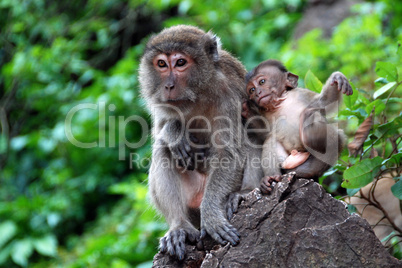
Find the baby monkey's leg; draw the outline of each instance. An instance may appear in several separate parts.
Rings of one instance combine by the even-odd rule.
[[[309,152],[301,152],[296,150],[292,150],[291,153],[285,160],[282,164],[282,168],[285,169],[292,169],[304,163],[308,158],[310,154]]]

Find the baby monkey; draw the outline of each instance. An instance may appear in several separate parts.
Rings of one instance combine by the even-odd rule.
[[[253,110],[256,105],[259,112],[267,121],[269,127],[268,134],[263,144],[262,157],[262,163],[264,174],[261,184],[261,192],[268,193],[272,190],[273,182],[280,180],[282,174],[294,171],[297,177],[302,178],[318,179],[326,170],[336,163],[339,155],[343,148],[344,138],[342,131],[327,122],[326,114],[336,109],[341,101],[342,94],[351,95],[353,91],[346,77],[340,72],[333,72],[324,85],[320,94],[307,89],[297,87],[298,76],[288,71],[281,62],[274,60],[268,60],[261,63],[246,75],[247,92],[249,99],[247,103],[248,109]],[[248,114],[248,110],[243,113]]]

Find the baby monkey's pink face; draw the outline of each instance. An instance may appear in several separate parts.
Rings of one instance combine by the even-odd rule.
[[[277,108],[278,102],[288,87],[287,78],[287,73],[280,71],[277,67],[273,66],[263,66],[257,70],[256,74],[251,78],[246,87],[247,93],[250,99],[256,103],[258,107],[263,108],[266,110],[272,110]]]

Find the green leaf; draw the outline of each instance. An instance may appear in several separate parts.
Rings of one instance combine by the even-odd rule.
[[[46,236],[38,239],[34,239],[33,242],[33,244],[36,250],[41,254],[47,256],[53,257],[57,255],[57,242],[56,238],[52,235],[48,235]]]
[[[367,113],[363,110],[362,109],[354,110],[352,111],[347,108],[348,109],[341,110],[338,115],[341,116],[355,116],[355,117],[363,120],[364,119],[367,117]]]
[[[399,115],[391,121],[387,123],[380,125],[379,125],[375,131],[375,135],[378,137],[382,137],[384,139],[388,137],[390,137],[396,134],[399,134],[399,129],[402,128],[402,115]]]
[[[10,244],[4,248],[0,250],[0,266],[5,263],[8,259],[10,255],[13,244],[12,243]]]
[[[376,63],[376,67],[375,70],[378,76],[386,78],[389,81],[398,81],[398,76],[397,69],[395,65],[389,62],[382,62],[380,61]]]
[[[389,90],[396,85],[396,82],[391,82],[387,84],[382,87],[381,88],[374,92],[373,97],[375,99],[383,94]]]
[[[306,74],[305,79],[305,84],[306,88],[315,92],[320,93],[323,85],[322,86],[322,82],[309,70]]]
[[[18,151],[22,149],[28,144],[29,140],[28,136],[19,136],[12,138],[10,142],[10,147],[14,150]]]
[[[359,94],[358,99],[364,104],[369,104],[370,102],[370,100],[365,97],[365,96],[363,95],[368,93],[363,91],[362,94]]]
[[[333,168],[331,168],[331,169],[327,171],[322,175],[326,177],[332,175],[337,172],[337,170]]]
[[[17,230],[17,225],[12,221],[6,221],[0,224],[0,248],[1,248],[16,234]]]
[[[365,111],[368,113],[366,114],[370,114],[374,106],[375,106],[375,115],[379,115],[386,107],[386,106],[381,99],[379,99],[372,102],[366,106]]]
[[[351,188],[347,189],[347,192],[348,196],[354,196],[358,191],[359,193],[360,188]]]
[[[402,103],[402,98],[392,97],[390,99],[389,97],[388,103],[399,103],[397,104]]]
[[[375,83],[377,83],[386,84],[390,82],[386,79],[387,78],[381,77],[377,79],[376,78]]]
[[[32,255],[33,251],[33,247],[32,242],[30,239],[21,239],[23,240],[16,241],[13,245],[11,253],[11,256],[14,262],[22,266],[26,266],[28,262],[28,258]]]
[[[400,180],[394,184],[391,188],[391,190],[394,196],[401,200],[402,200],[402,181]]]
[[[385,160],[384,160],[382,164],[384,165],[389,162],[392,164],[390,165],[394,164],[399,165],[401,162],[402,164],[402,152],[400,152],[398,153],[393,155],[389,158]]]
[[[6,152],[7,150],[7,138],[4,134],[0,134],[0,154],[2,154]]]
[[[356,102],[358,98],[359,93],[358,92],[353,84],[354,83],[350,83],[350,86],[351,84],[353,90],[353,94],[348,96],[349,95],[344,95],[344,102],[347,108],[353,110],[353,107]]]
[[[357,211],[356,207],[354,205],[348,204],[347,208],[349,213],[356,213]]]
[[[357,163],[353,166],[348,169],[344,171],[344,180],[341,187],[348,188],[359,188],[363,187],[371,182],[379,170],[382,164],[383,160],[381,157],[376,157],[372,159],[365,159],[362,161]]]

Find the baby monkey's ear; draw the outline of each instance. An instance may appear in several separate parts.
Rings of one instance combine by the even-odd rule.
[[[287,75],[286,84],[287,90],[291,90],[292,89],[297,88],[298,82],[298,78],[300,78],[296,75],[292,73],[288,72],[285,74]]]

